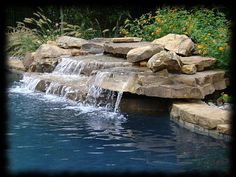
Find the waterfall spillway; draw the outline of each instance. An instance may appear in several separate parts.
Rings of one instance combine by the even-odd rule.
[[[95,59],[87,58],[78,59],[74,58],[61,58],[61,62],[57,65],[52,73],[26,73],[23,78],[23,87],[33,91],[38,91],[43,92],[47,95],[51,95],[51,94],[71,99],[72,100],[95,106],[100,106],[112,109],[116,112],[118,111],[122,96],[123,92],[116,92],[101,88],[100,86],[105,83],[107,79],[112,78],[112,72],[106,71],[100,72],[100,69],[112,67],[113,65],[116,66],[123,62],[117,61],[109,63],[109,60],[96,59],[96,57],[103,57],[101,56],[95,56]]]
[[[117,98],[115,103],[114,112],[117,112],[119,107],[119,105],[121,101],[123,93],[124,92],[118,92]]]

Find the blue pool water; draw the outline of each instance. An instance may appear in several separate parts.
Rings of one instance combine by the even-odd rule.
[[[193,133],[179,126],[170,120],[167,112],[155,113],[149,114],[138,112],[119,112],[115,113],[111,110],[78,104],[58,97],[27,91],[17,87],[17,83],[9,87],[7,109],[8,107],[8,125],[7,138],[9,145],[9,149],[7,149],[8,165],[8,169],[11,173],[32,171],[37,172],[60,172],[64,171],[75,172],[139,172],[143,171],[148,172],[162,172],[169,173],[198,171],[199,172],[207,172],[213,170],[227,172],[230,166],[229,159],[229,147],[226,142],[209,137]]]

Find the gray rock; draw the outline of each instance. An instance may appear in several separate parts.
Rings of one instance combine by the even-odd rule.
[[[81,50],[82,49],[92,54],[99,54],[104,52],[104,48],[102,43],[89,42],[89,43],[84,44],[81,46]]]

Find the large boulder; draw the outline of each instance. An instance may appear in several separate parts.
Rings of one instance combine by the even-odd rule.
[[[158,53],[163,50],[164,50],[164,48],[158,45],[151,45],[147,46],[135,48],[131,50],[127,53],[127,60],[132,63],[137,62],[148,59],[154,55],[154,54]]]
[[[59,57],[63,55],[69,55],[71,54],[70,50],[63,49],[57,46],[48,44],[43,44],[35,51],[34,58],[36,60],[40,60],[46,58],[54,58]]]
[[[62,48],[81,48],[82,45],[88,42],[87,40],[80,38],[73,37],[67,36],[63,36],[59,37],[56,41],[57,45]]]
[[[173,34],[169,34],[165,36],[157,39],[152,42],[154,44],[156,44],[163,45],[166,50],[172,51],[180,55],[187,56],[189,56],[194,48],[194,44],[191,39],[187,36],[185,35]]]
[[[135,48],[142,47],[150,45],[150,42],[137,42],[123,43],[119,43],[108,42],[104,43],[104,52],[107,53],[113,54],[116,55],[127,55],[127,54],[130,50]]]
[[[153,71],[154,72],[160,71],[161,70],[166,69],[170,72],[179,73],[181,72],[182,63],[178,56],[175,52],[167,51],[162,51],[154,55],[148,60],[147,67]]]
[[[216,61],[216,59],[211,57],[194,56],[188,56],[190,57],[180,57],[180,59],[184,65],[189,65],[193,64],[196,65],[197,69],[197,71],[202,71],[206,68],[208,68],[213,65]]]

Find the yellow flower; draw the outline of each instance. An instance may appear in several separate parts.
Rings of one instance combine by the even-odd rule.
[[[153,37],[154,33],[154,32],[152,32],[151,34]]]
[[[224,46],[223,48],[222,46],[217,49],[220,51],[224,51]]]
[[[212,34],[209,33],[206,35],[210,36]]]
[[[202,49],[204,46],[200,44],[198,45],[197,46],[198,49]]]

